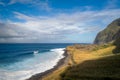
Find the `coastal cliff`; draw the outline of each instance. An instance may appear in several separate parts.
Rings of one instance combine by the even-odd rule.
[[[98,33],[94,41],[95,44],[98,44],[111,42],[119,38],[120,36],[120,18],[119,18],[115,20],[106,27],[108,28],[106,28],[102,31]]]
[[[109,24],[107,28],[100,32],[98,34],[94,42],[96,44],[87,44],[81,45],[83,44],[77,44],[69,46],[66,49],[67,53],[69,56],[67,60],[66,64],[65,64],[57,70],[52,72],[53,73],[49,75],[44,77],[42,80],[120,80],[120,63],[119,65],[120,59],[120,18],[118,19],[117,19],[110,24]],[[106,44],[101,44],[104,43]],[[98,44],[100,45],[97,45]]]

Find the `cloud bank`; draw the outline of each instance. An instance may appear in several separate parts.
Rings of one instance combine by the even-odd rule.
[[[78,11],[71,13],[59,13],[52,16],[30,16],[17,12],[13,12],[14,14],[14,18],[16,18],[16,21],[9,20],[5,22],[0,21],[0,42],[4,43],[8,42],[17,42],[21,43],[25,42],[29,43],[34,42],[38,43],[45,42],[74,42],[75,37],[73,36],[76,35],[79,39],[79,35],[86,33],[85,34],[93,33],[93,34],[98,32],[106,27],[108,23],[109,23],[113,20],[119,17],[120,17],[120,9],[110,9],[110,10],[92,11],[84,11],[82,12]],[[73,37],[74,39],[72,39]]]

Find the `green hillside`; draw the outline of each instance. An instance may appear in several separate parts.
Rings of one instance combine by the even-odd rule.
[[[120,30],[120,18],[115,20],[110,24],[109,24],[107,28],[100,32],[98,34],[96,37],[95,41],[93,42],[96,44],[105,43],[110,42],[115,40],[117,40],[115,39],[120,37],[120,35],[118,35],[118,34]]]

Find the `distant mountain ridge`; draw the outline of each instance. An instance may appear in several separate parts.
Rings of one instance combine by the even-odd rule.
[[[99,44],[106,43],[113,41],[119,38],[120,38],[120,18],[119,18],[115,20],[106,27],[108,28],[106,28],[102,31],[98,33],[94,41],[95,44]]]

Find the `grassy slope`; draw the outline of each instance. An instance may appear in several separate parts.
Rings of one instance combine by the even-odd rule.
[[[65,72],[60,75],[62,76],[61,80],[107,80],[105,79],[114,80],[120,80],[120,63],[119,65],[120,59],[120,54],[113,54],[112,52],[115,48],[115,46],[111,45],[101,45],[103,46],[99,46],[95,47],[92,51],[89,51],[89,55],[88,58],[84,57],[85,55],[82,57],[86,58],[80,63],[74,66],[68,68]],[[77,54],[82,54],[80,53],[76,52],[78,53],[74,53]]]
[[[107,80],[105,79],[114,80],[120,80],[120,63],[119,65],[120,59],[120,55],[114,55],[106,57],[99,59],[95,60],[91,60],[85,61],[82,63],[78,65],[71,67],[70,67],[63,73],[62,74],[62,79],[60,80]]]
[[[118,64],[120,61],[120,56],[118,53],[117,55],[112,53],[112,52],[116,47],[112,45],[101,45],[97,46],[93,45],[89,46],[84,46],[74,45],[76,46],[71,46],[67,47],[68,53],[69,51],[68,55],[69,53],[69,58],[68,63],[60,68],[49,75],[46,77],[42,79],[45,80],[102,80],[107,79],[111,80],[109,79],[117,80],[119,77],[119,80],[120,80],[119,73],[120,75],[120,67],[119,69],[120,65]]]

